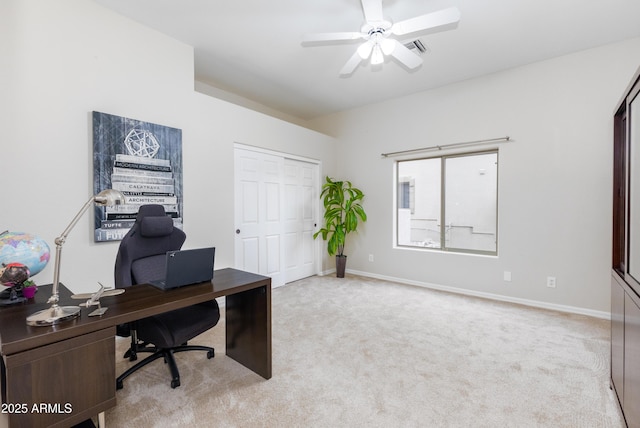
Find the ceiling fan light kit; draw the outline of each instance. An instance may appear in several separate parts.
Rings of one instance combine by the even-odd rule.
[[[362,26],[360,32],[347,32],[308,34],[303,37],[303,45],[315,45],[327,42],[353,41],[359,39],[365,40],[339,72],[341,76],[350,76],[362,62],[369,59],[372,65],[379,65],[384,63],[386,57],[392,56],[410,71],[422,65],[422,59],[393,36],[404,36],[415,33],[434,33],[455,28],[460,19],[460,11],[454,7],[422,15],[395,23],[384,19],[382,11],[382,0],[361,0],[366,23]]]
[[[376,44],[375,44],[373,48],[373,51],[371,59],[371,64],[374,65],[382,64],[384,61],[384,56],[380,47],[380,45]]]

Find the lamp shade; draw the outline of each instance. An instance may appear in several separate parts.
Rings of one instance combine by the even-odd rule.
[[[380,44],[382,50],[385,55],[389,55],[392,54],[396,46],[397,41],[393,39],[383,39]]]
[[[365,60],[366,59],[371,55],[371,53],[374,43],[369,40],[362,44],[358,47],[357,51],[361,59]]]
[[[379,44],[375,44],[371,57],[371,64],[374,65],[382,64],[384,61],[384,57],[383,53]]]
[[[112,189],[106,189],[94,196],[94,204],[101,206],[108,206],[121,205],[125,204],[125,197],[120,191]]]

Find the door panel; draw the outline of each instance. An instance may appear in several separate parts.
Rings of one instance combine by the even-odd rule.
[[[623,394],[624,390],[624,326],[625,294],[622,284],[621,286],[613,274],[611,282],[611,380],[620,403],[624,403],[624,398]]]
[[[258,259],[259,259],[258,240],[257,238],[248,238],[242,240],[242,259],[244,262],[242,269],[251,272],[259,272]]]
[[[625,319],[624,342],[625,345],[623,395],[623,407],[626,421],[629,427],[640,427],[640,409],[638,405],[640,401],[640,309],[635,303],[629,295],[625,293],[625,302],[624,307]]]
[[[286,281],[290,282],[316,274],[316,258],[317,244],[312,237],[316,227],[317,211],[318,165],[301,161],[286,159],[284,176],[286,201],[286,214],[283,229],[288,242],[285,247],[286,269]]]
[[[283,159],[277,156],[245,150],[236,149],[235,156],[235,187],[236,191],[235,202],[236,233],[235,246],[235,263],[237,268],[251,272],[271,276],[273,286],[281,285],[284,279],[282,275],[280,238],[281,232],[281,172]]]

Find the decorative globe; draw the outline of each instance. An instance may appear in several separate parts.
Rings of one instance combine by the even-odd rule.
[[[35,275],[44,269],[50,258],[50,249],[48,245],[42,238],[28,233],[20,232],[7,232],[0,233],[0,265],[7,265],[11,263],[20,263],[28,267],[31,276]]]

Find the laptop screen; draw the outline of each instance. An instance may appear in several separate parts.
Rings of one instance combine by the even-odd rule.
[[[155,286],[164,289],[169,289],[209,281],[213,278],[214,263],[215,255],[215,247],[201,248],[166,252],[166,269],[165,278],[160,281],[151,281],[150,283]]]

